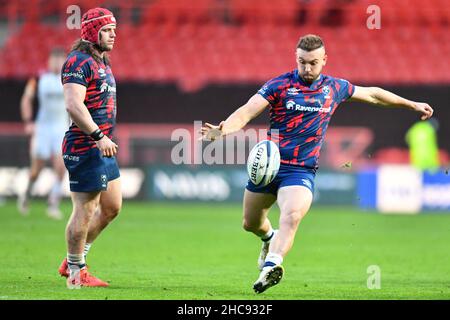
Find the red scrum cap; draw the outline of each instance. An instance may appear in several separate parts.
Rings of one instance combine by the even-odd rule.
[[[89,10],[83,15],[81,25],[81,39],[95,44],[99,44],[99,32],[103,27],[112,25],[116,26],[116,20],[114,17],[112,12],[104,8],[94,8]]]

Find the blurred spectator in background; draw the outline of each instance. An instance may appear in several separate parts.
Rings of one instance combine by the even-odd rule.
[[[65,169],[61,154],[61,145],[65,132],[68,128],[69,122],[69,116],[65,109],[63,90],[60,77],[61,68],[66,58],[66,54],[64,50],[60,48],[54,48],[51,52],[48,61],[48,70],[37,78],[39,79],[32,78],[28,80],[21,100],[21,116],[25,126],[25,133],[31,136],[30,154],[31,158],[31,162],[29,174],[29,180],[25,192],[19,195],[18,200],[18,206],[19,212],[23,215],[27,215],[29,211],[29,201],[34,184],[47,161],[51,160],[53,169],[57,177],[48,198],[48,204],[47,215],[52,218],[57,219],[62,219],[62,214],[59,208],[62,190],[62,183],[65,173]],[[33,101],[37,95],[39,107],[35,122],[33,120]]]
[[[440,165],[439,156],[439,149],[437,139],[437,131],[439,127],[439,123],[434,117],[426,121],[418,121],[406,132],[406,141],[409,146],[410,152],[410,161],[412,165],[418,169],[425,171],[425,170],[434,171],[438,170]]]

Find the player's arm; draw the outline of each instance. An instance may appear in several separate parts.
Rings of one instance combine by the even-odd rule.
[[[88,135],[93,136],[94,132],[100,130],[97,124],[93,120],[84,102],[86,94],[86,87],[82,85],[74,83],[65,83],[63,86],[66,109],[68,112],[72,120],[82,131]],[[115,155],[117,152],[117,145],[113,142],[105,135],[101,139],[96,141],[98,147],[104,156],[110,157]]]
[[[391,107],[404,108],[412,110],[421,113],[421,119],[424,120],[431,118],[433,111],[432,107],[425,103],[412,101],[399,96],[393,93],[378,87],[365,87],[355,86],[354,92],[349,101],[357,101],[364,102],[372,104],[383,107]]]
[[[241,129],[250,121],[259,115],[269,104],[269,102],[259,94],[254,94],[248,101],[248,102],[239,108],[229,116],[226,120],[221,122],[218,127],[205,122],[205,127],[202,127],[201,132],[202,136],[208,139],[214,140],[221,136],[224,136],[235,132]]]
[[[25,131],[28,135],[33,133],[33,102],[36,92],[37,82],[35,78],[32,78],[27,81],[24,92],[21,98],[20,109],[21,107],[21,118],[25,125]]]

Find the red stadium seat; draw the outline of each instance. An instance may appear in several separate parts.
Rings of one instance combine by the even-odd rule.
[[[335,25],[323,24],[333,0],[321,0],[310,2],[291,0],[272,1],[266,0],[230,0],[228,6],[223,5],[219,8],[214,0],[199,0],[191,4],[181,0],[159,0],[141,6],[140,24],[132,24],[119,20],[116,45],[112,55],[115,73],[118,78],[147,81],[179,81],[187,87],[194,88],[209,81],[230,82],[252,81],[259,83],[278,73],[296,68],[294,53],[299,37],[308,33],[320,34],[325,42],[330,61],[323,72],[346,78],[354,82],[371,84],[384,83],[450,83],[449,61],[441,58],[450,55],[450,34],[447,27],[450,16],[445,0],[431,0],[427,2],[403,0],[396,1],[384,0],[376,1],[382,10],[382,28],[378,30],[368,30],[365,22],[368,16],[366,9],[373,2],[369,0],[358,0],[347,2],[342,6],[345,17]],[[48,51],[55,46],[63,46],[68,49],[79,34],[79,30],[67,30],[63,24],[56,25],[40,23],[37,19],[28,21],[15,32],[9,34],[0,53],[1,68],[0,73],[2,77],[23,78],[33,75],[45,68]],[[53,14],[58,6],[41,0],[43,13]],[[21,1],[17,7],[13,7],[19,17],[28,10],[39,10],[35,6],[26,9]],[[137,4],[139,0],[118,4],[119,12]],[[299,10],[304,10],[307,18],[299,25]],[[82,7],[97,4],[96,0],[86,0],[81,3]],[[222,15],[228,10],[231,18],[228,24]],[[426,49],[427,59],[423,61],[423,53]],[[118,62],[127,61],[126,68]]]

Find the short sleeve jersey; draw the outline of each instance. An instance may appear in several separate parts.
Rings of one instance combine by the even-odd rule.
[[[112,139],[116,120],[116,84],[110,66],[102,62],[97,62],[91,55],[78,51],[72,51],[69,55],[65,63],[62,68],[61,77],[62,84],[71,83],[82,85],[86,87],[86,94],[84,102],[93,120],[99,127],[105,135]],[[73,122],[66,134],[63,143],[63,153],[69,152],[75,154],[81,154],[86,153],[89,149],[96,148],[95,142],[90,136],[86,134]]]
[[[267,82],[258,92],[262,96],[270,103],[270,129],[267,136],[279,145],[281,158],[281,163],[309,168],[316,170],[318,166],[318,160],[324,137],[332,115],[336,110],[339,104],[352,96],[355,90],[353,85],[347,81],[326,75],[321,75],[311,84],[306,84],[299,75],[297,69],[272,79]]]

